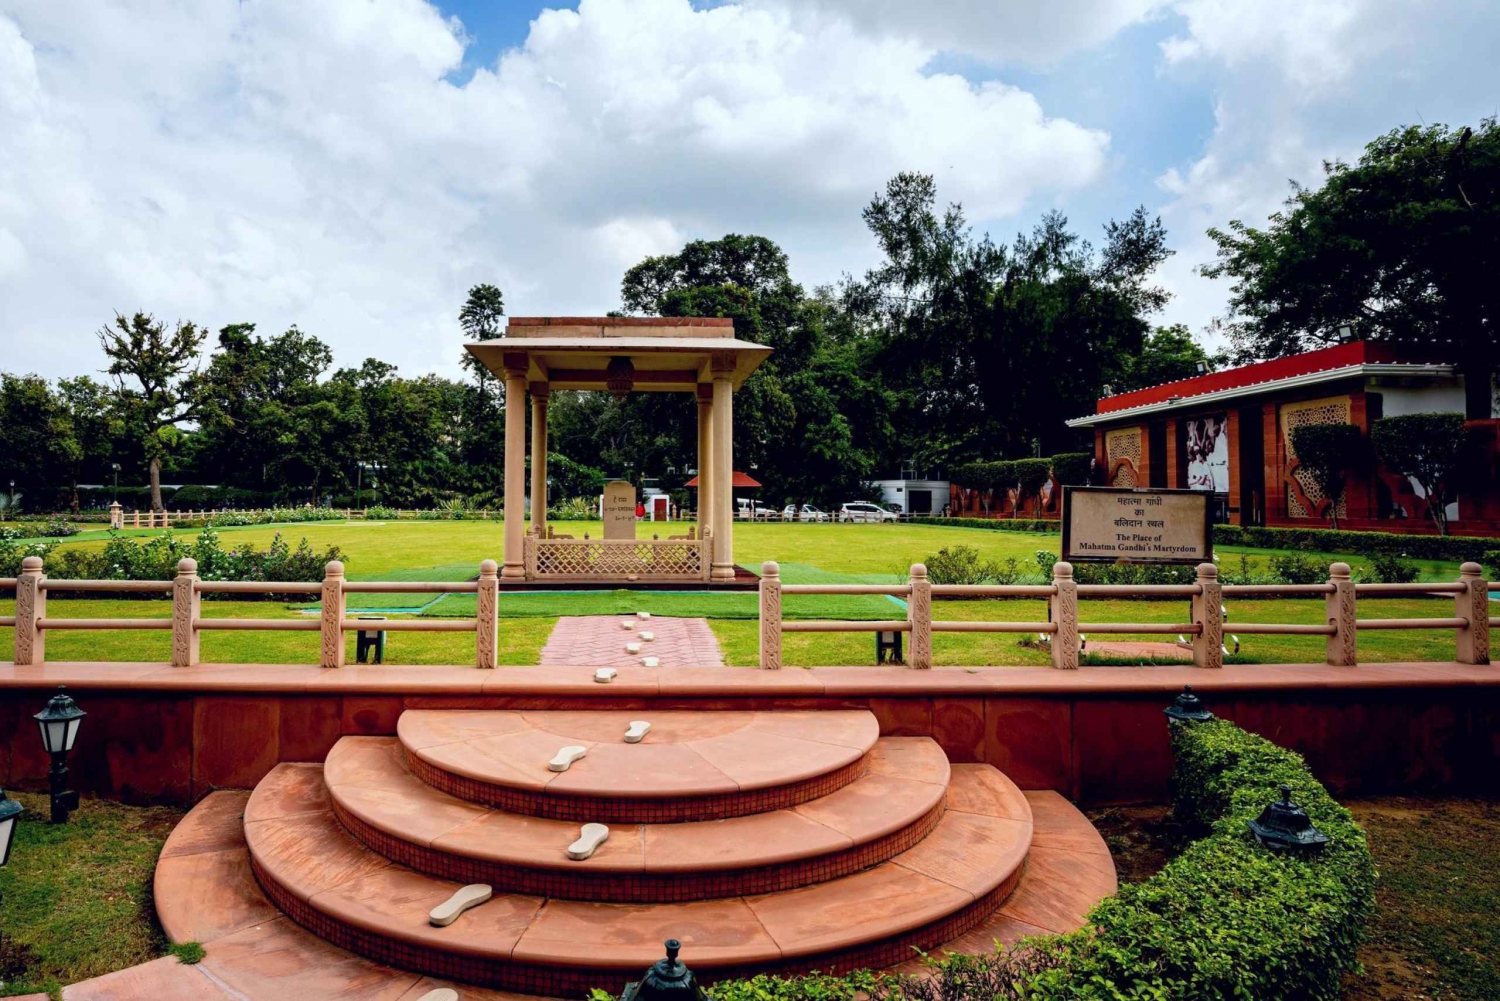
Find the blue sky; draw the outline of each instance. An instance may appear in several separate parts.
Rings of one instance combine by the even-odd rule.
[[[932,172],[942,200],[963,202],[973,225],[1004,242],[1054,208],[1095,241],[1103,223],[1143,205],[1164,219],[1175,254],[1157,276],[1173,297],[1157,322],[1182,322],[1212,341],[1228,289],[1194,273],[1214,252],[1204,230],[1239,218],[1258,225],[1286,198],[1289,178],[1316,184],[1325,158],[1353,158],[1374,135],[1411,122],[1472,123],[1500,107],[1496,9],[1491,0],[859,0],[586,0],[551,7],[506,0],[197,0],[188,6],[127,0],[0,1],[0,369],[63,376],[97,363],[96,332],[118,309],[218,326],[248,320],[273,333],[294,324],[330,343],[340,366],[376,354],[410,372],[456,373],[461,340],[455,316],[468,287],[482,281],[501,285],[512,313],[595,313],[617,307],[620,275],[643,257],[730,232],[762,233],[787,249],[796,278],[811,287],[872,266],[877,256],[859,210],[899,170]]]

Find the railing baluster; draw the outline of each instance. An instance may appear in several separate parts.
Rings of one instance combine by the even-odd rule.
[[[14,664],[18,666],[37,666],[45,663],[45,634],[38,624],[46,615],[46,593],[41,584],[44,578],[42,557],[30,556],[22,559],[21,574],[16,580]]]
[[[778,670],[782,667],[781,643],[782,635],[782,586],[779,574],[779,564],[773,561],[763,563],[759,591],[760,629],[759,664],[761,669]]]
[[[1079,668],[1078,587],[1073,575],[1073,568],[1070,563],[1061,561],[1053,565],[1053,579],[1056,590],[1050,600],[1051,620],[1056,629],[1051,638],[1051,651],[1052,667],[1062,669],[1075,669]]]
[[[498,565],[496,561],[487,559],[481,563],[476,609],[476,663],[478,668],[493,669],[498,667]]]
[[[345,642],[342,626],[345,615],[346,597],[344,591],[344,567],[342,562],[335,560],[327,563],[321,594],[321,616],[322,620],[320,665],[325,668],[341,668],[345,662]]]
[[[1462,664],[1481,665],[1490,664],[1489,644],[1490,624],[1489,582],[1484,579],[1482,566],[1474,562],[1464,562],[1460,569],[1459,583],[1466,588],[1455,596],[1455,617],[1467,619],[1468,625],[1456,631],[1456,648],[1455,659]]]
[[[1351,579],[1351,571],[1348,563],[1336,562],[1330,565],[1330,584],[1333,589],[1327,596],[1325,606],[1328,623],[1336,630],[1329,635],[1326,644],[1327,663],[1336,666],[1354,666],[1357,662],[1357,595],[1356,586]]]
[[[200,641],[197,625],[201,610],[201,595],[196,586],[198,579],[196,559],[184,558],[178,563],[178,571],[173,583],[172,599],[173,603],[171,664],[175,667],[186,667],[198,665],[200,658]]]
[[[910,641],[910,668],[926,670],[932,668],[932,587],[925,565],[918,563],[911,566],[909,579],[910,591],[908,602],[908,619],[911,624]]]
[[[1218,577],[1218,567],[1205,561],[1197,566],[1197,584],[1200,592],[1192,597],[1192,618],[1199,628],[1192,641],[1194,665],[1203,668],[1223,668],[1223,611],[1221,587]]]

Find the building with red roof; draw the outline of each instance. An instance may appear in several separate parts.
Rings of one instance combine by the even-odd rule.
[[[1327,521],[1329,502],[1309,475],[1301,471],[1289,443],[1292,429],[1307,423],[1351,423],[1366,431],[1380,417],[1423,412],[1466,412],[1464,378],[1452,360],[1429,356],[1392,345],[1359,341],[1100,398],[1093,414],[1067,422],[1070,427],[1093,429],[1096,466],[1103,481],[1115,485],[1208,490],[1216,495],[1217,520],[1234,524],[1310,527]],[[1350,480],[1340,505],[1340,528],[1433,532],[1419,489],[1405,478],[1379,466]],[[1491,467],[1486,488],[1461,497],[1449,510],[1452,534],[1500,534],[1500,490],[1495,489],[1494,458],[1500,451],[1500,420],[1473,421],[1489,434]]]

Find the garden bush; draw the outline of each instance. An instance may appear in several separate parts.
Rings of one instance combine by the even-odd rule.
[[[1176,765],[1173,781],[1174,808],[1180,821],[1205,833],[1151,879],[1124,887],[1092,909],[1083,928],[1069,934],[1026,938],[1015,948],[977,956],[956,955],[930,960],[929,977],[899,977],[861,972],[845,977],[758,977],[719,983],[709,990],[715,1001],[851,1001],[860,995],[876,1001],[1234,1001],[1337,1001],[1342,973],[1357,968],[1356,951],[1374,906],[1375,869],[1363,831],[1313,776],[1299,755],[1223,720],[1169,724]],[[1286,784],[1315,825],[1333,840],[1316,856],[1296,857],[1272,852],[1257,843],[1246,827]]]
[[[321,582],[327,562],[344,559],[338,546],[317,552],[304,537],[294,549],[278,532],[267,549],[260,550],[250,543],[240,543],[225,550],[217,531],[206,527],[193,541],[164,532],[143,542],[114,532],[101,551],[70,549],[54,554],[44,554],[47,575],[54,578],[159,581],[175,578],[178,562],[187,556],[197,560],[199,577],[207,581]],[[254,596],[234,595],[239,600]],[[210,593],[205,598],[221,597]]]
[[[1382,553],[1374,556],[1371,561],[1371,573],[1375,582],[1382,583],[1409,583],[1415,581],[1419,574],[1419,567],[1402,559],[1399,555]]]
[[[1326,582],[1329,578],[1330,567],[1316,558],[1296,553],[1280,553],[1272,556],[1269,562],[1273,573],[1279,582],[1290,584],[1312,584]]]
[[[1015,584],[1025,575],[1017,560],[1011,557],[1001,561],[983,561],[977,548],[961,546],[945,547],[937,553],[928,556],[925,563],[930,581],[935,584]]]
[[[1063,485],[1088,485],[1093,459],[1092,453],[1082,452],[1054,454],[1051,458],[1052,475]]]
[[[379,505],[369,507],[365,511],[365,516],[366,520],[377,520],[388,521],[399,520],[400,514],[398,510],[392,508]]]
[[[1494,547],[1494,540],[1476,537],[1421,535],[1311,528],[1285,528],[1250,526],[1215,525],[1213,533],[1215,545],[1311,551],[1369,556],[1385,553],[1397,554],[1413,559],[1458,561],[1481,560],[1487,550]]]

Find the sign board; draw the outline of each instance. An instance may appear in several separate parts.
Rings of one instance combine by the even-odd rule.
[[[633,541],[636,537],[636,492],[633,484],[623,480],[612,480],[605,485],[603,493],[602,514],[604,540],[620,539]]]
[[[1062,527],[1062,561],[1075,562],[1190,564],[1212,561],[1212,540],[1208,492],[1190,490],[1065,487],[1063,498]]]

